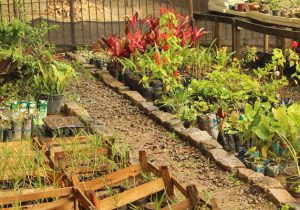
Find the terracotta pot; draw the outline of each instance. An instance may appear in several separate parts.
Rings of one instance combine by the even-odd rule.
[[[242,3],[238,4],[238,11],[245,11],[246,9],[246,3]]]
[[[249,11],[254,11],[255,9],[255,8],[254,4],[249,4]]]

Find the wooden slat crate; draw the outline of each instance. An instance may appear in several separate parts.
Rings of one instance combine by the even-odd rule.
[[[52,170],[49,166],[49,161],[47,157],[42,153],[36,151],[31,140],[24,141],[20,141],[4,142],[0,143],[1,158],[0,165],[0,171],[1,169],[0,178],[0,196],[16,189],[10,188],[10,185],[15,185],[12,183],[16,183],[18,185],[18,189],[22,188],[23,190],[30,188],[19,185],[22,182],[32,182],[28,180],[38,178],[42,180],[44,186],[53,186],[54,182],[60,186],[63,184],[59,181],[60,174]],[[39,160],[41,164],[37,164],[37,157],[42,158]]]
[[[71,180],[71,176],[76,174],[81,176],[82,178],[87,179],[92,178],[96,174],[101,176],[124,166],[123,165],[127,166],[130,162],[122,163],[120,161],[120,155],[115,153],[114,156],[110,145],[106,142],[114,140],[106,140],[101,147],[93,148],[88,147],[89,136],[82,136],[78,137],[50,138],[35,138],[35,141],[39,148],[41,148],[49,159],[50,165],[53,168],[61,170],[65,177],[68,184]],[[87,158],[90,160],[97,158],[103,158],[102,164],[97,164],[97,167],[91,167],[83,164],[75,169],[71,169],[70,164],[71,166],[71,161],[67,153],[62,146],[61,142],[63,141],[65,145],[66,144],[71,144],[76,139],[77,143],[78,143],[77,147],[84,153],[86,159]],[[84,163],[84,160],[81,161]]]
[[[76,176],[72,176],[74,187],[81,189],[94,205],[89,208],[95,208],[99,210],[110,210],[119,208],[156,194],[164,192],[166,196],[166,200],[171,201],[177,200],[175,192],[179,192],[183,195],[185,199],[169,205],[160,209],[167,210],[167,209],[178,210],[188,210],[197,209],[198,204],[204,202],[199,195],[195,185],[188,186],[186,189],[173,177],[170,174],[167,167],[163,166],[158,169],[147,161],[146,153],[143,151],[139,151],[139,163],[127,167],[93,180],[84,182],[80,182]],[[146,181],[134,187],[110,196],[104,198],[100,198],[101,191],[116,186],[121,183],[129,182],[133,180],[138,180],[144,173],[153,174],[156,178],[151,179],[150,181]],[[218,209],[217,207],[213,207],[209,205],[208,207],[212,209]]]
[[[0,208],[5,210],[20,209],[43,210],[74,210],[79,209],[80,206],[83,209],[89,209],[89,206],[93,205],[82,192],[82,190],[71,187],[64,188],[56,189],[49,188],[38,190],[32,192],[20,191],[20,193],[8,193],[0,197]]]

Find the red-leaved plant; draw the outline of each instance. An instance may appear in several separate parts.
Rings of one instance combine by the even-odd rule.
[[[111,35],[107,38],[102,37],[94,47],[94,51],[98,51],[106,49],[110,56],[111,55],[113,59],[125,57],[126,58],[130,57],[130,55],[135,55],[136,51],[142,54],[148,49],[152,47],[157,46],[159,50],[163,50],[165,51],[169,49],[169,47],[166,43],[168,37],[173,36],[177,37],[180,41],[181,46],[187,46],[192,47],[198,39],[205,35],[206,33],[203,28],[199,29],[190,25],[190,16],[184,17],[179,14],[175,13],[174,10],[168,10],[164,8],[160,8],[160,17],[149,16],[142,20],[143,26],[147,26],[147,29],[143,31],[137,26],[138,20],[138,12],[131,18],[126,19],[125,35],[121,38],[115,35]]]

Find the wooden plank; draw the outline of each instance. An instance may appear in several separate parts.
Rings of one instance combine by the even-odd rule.
[[[260,23],[254,23],[248,20],[244,19],[236,19],[236,25],[242,28],[260,33],[272,35],[276,35],[278,37],[282,37],[287,38],[294,39],[294,40],[300,37],[300,31],[294,31],[280,28],[273,26],[267,26],[262,24],[264,23],[258,24]]]
[[[145,151],[139,151],[139,161],[141,165],[143,171],[148,171],[148,162],[147,158],[146,153]]]
[[[140,164],[136,164],[136,165],[129,166],[129,167],[121,169],[117,171],[101,177],[94,180],[84,182],[79,185],[81,189],[92,190],[98,190],[104,188],[105,186],[109,186],[130,178],[134,177],[140,174],[141,172],[141,166]]]
[[[123,206],[140,199],[165,189],[165,187],[164,182],[162,178],[159,178],[152,181],[139,186],[121,193],[114,196],[109,197],[99,201],[99,206],[98,210],[109,210],[117,208]]]
[[[195,185],[191,185],[187,186],[187,192],[191,201],[191,202],[193,209],[196,209],[199,201],[200,201],[200,197],[197,189]]]
[[[45,198],[57,197],[64,196],[72,196],[73,194],[73,189],[70,187],[66,188],[58,189],[49,189],[51,190],[45,189],[38,191],[40,192],[35,192],[27,194],[25,194],[9,195],[0,197],[0,205],[8,204],[17,202],[22,201],[30,201]]]
[[[40,145],[44,145],[48,147],[51,146],[57,146],[61,145],[62,142],[66,143],[70,143],[74,141],[74,140],[79,141],[80,144],[86,144],[88,142],[89,138],[89,136],[81,136],[77,137],[71,137],[53,138],[38,138],[38,141]]]
[[[87,148],[86,145],[80,145],[81,149],[84,151],[86,156],[94,156],[95,152],[97,156],[98,155],[101,155],[107,157],[108,157],[109,153],[109,149],[106,147],[91,148]],[[64,156],[66,152],[60,147],[51,147],[50,150],[50,157],[54,159],[55,159],[55,156]],[[93,150],[97,149],[96,150],[96,151]]]
[[[218,205],[215,198],[211,199],[211,209],[214,210],[221,210],[218,206]]]
[[[169,198],[173,199],[175,196],[174,186],[168,169],[167,166],[161,166],[160,168],[161,176],[163,179],[166,189],[166,193]]]
[[[269,49],[269,35],[265,34],[264,35],[264,52],[267,53],[268,53]]]
[[[216,44],[217,48],[221,48],[222,44],[221,37],[221,23],[219,22],[215,22],[215,28],[214,39],[216,39]]]
[[[188,199],[177,203],[170,206],[165,207],[160,210],[192,210],[192,205],[190,200]]]
[[[79,203],[83,208],[84,206],[84,209],[90,209],[88,210],[96,209],[96,208],[93,204],[84,194],[79,188],[75,188],[76,194],[76,198],[78,199]]]
[[[188,198],[188,194],[184,187],[173,177],[172,176],[172,181],[175,187],[187,198]]]
[[[154,174],[155,176],[160,177],[161,176],[160,172],[155,166],[150,163],[149,162],[147,168],[148,166],[148,172],[150,172]]]
[[[228,24],[232,24],[234,20],[234,17],[229,17],[225,15],[219,14],[202,13],[195,13],[194,11],[194,16],[195,20],[199,20],[204,21],[204,20],[208,21],[224,23]]]
[[[73,202],[73,198],[65,198],[53,202],[43,203],[31,205],[26,205],[22,206],[22,209],[39,210],[73,210],[74,208]],[[15,210],[16,208],[17,207],[13,207],[9,208],[2,208],[2,210]]]

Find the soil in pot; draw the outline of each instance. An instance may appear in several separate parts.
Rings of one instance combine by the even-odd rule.
[[[297,192],[297,188],[299,188],[300,186],[300,176],[298,175],[296,166],[291,166],[293,167],[287,167],[284,171],[287,177],[286,178],[286,185],[287,189],[294,197],[299,198],[300,198],[300,192]]]

